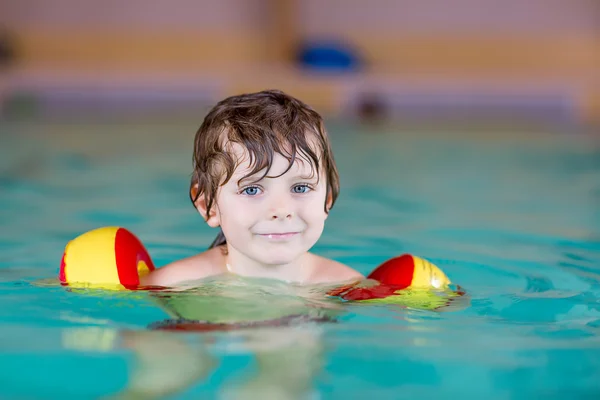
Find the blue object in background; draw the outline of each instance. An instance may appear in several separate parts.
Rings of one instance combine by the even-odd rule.
[[[360,68],[361,62],[357,52],[345,44],[334,42],[319,42],[315,43],[306,43],[300,46],[297,57],[297,61],[305,68],[316,70],[337,71],[354,71]]]

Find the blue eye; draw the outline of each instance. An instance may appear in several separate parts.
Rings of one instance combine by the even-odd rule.
[[[292,192],[298,194],[303,194],[308,192],[309,190],[310,192],[310,188],[309,186],[305,184],[300,184],[302,185],[297,185],[293,187]]]
[[[258,194],[260,190],[257,186],[251,186],[244,188],[241,192],[242,194],[250,196],[254,196]]]

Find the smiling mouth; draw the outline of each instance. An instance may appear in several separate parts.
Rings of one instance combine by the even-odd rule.
[[[299,232],[286,232],[284,233],[276,233],[258,234],[259,236],[272,240],[285,240],[293,237],[299,234]]]

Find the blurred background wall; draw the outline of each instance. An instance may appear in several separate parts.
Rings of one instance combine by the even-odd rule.
[[[389,110],[414,110],[420,105],[477,107],[483,105],[510,110],[532,110],[550,115],[560,113],[578,122],[600,122],[600,2],[596,0],[309,0],[136,0],[99,2],[88,0],[5,0],[0,3],[1,70],[0,97],[5,103],[17,93],[40,94],[40,98],[52,98],[53,93],[69,93],[77,104],[96,98],[126,102],[161,98],[166,102],[215,100],[229,94],[275,87],[290,91],[327,114],[353,114],[368,98]],[[340,49],[352,65],[338,68],[320,68],[298,62],[300,52],[315,46]]]

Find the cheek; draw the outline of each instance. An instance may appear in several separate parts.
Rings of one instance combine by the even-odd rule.
[[[324,198],[318,197],[320,198],[315,199],[305,206],[304,211],[304,215],[306,219],[312,221],[316,223],[322,223],[326,219],[328,215],[325,211],[325,207]]]
[[[228,224],[242,224],[253,219],[257,214],[256,207],[252,207],[247,201],[238,201],[231,199],[224,199],[220,204],[221,206],[219,210],[221,221]]]

